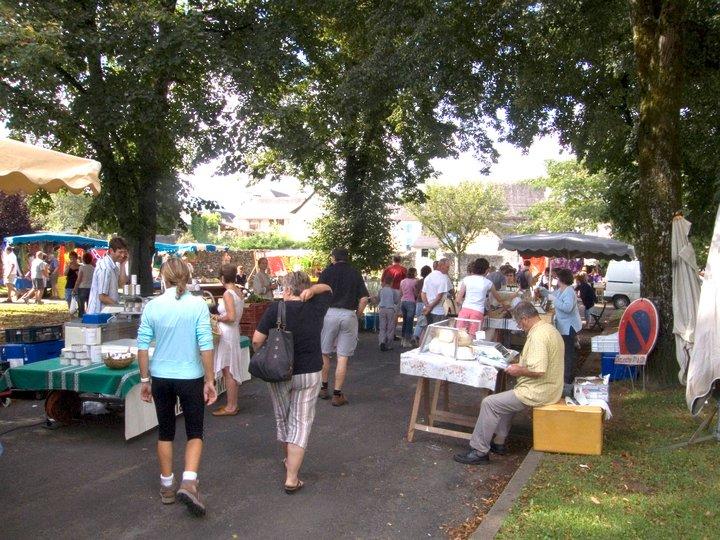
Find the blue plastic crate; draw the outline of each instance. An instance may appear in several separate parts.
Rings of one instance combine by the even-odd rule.
[[[610,381],[617,381],[636,378],[637,374],[637,366],[615,365],[615,359],[618,353],[601,353],[601,371],[602,375],[610,374]]]
[[[365,330],[370,331],[379,331],[379,313],[372,313],[366,313],[364,316],[364,326]]]
[[[4,344],[0,350],[0,357],[5,360],[22,358],[25,364],[36,362],[53,358],[59,357],[64,344],[64,340],[53,340],[43,342],[28,344]]]
[[[108,313],[100,313],[98,314],[87,314],[83,315],[82,319],[82,323],[89,324],[106,324],[113,315]]]

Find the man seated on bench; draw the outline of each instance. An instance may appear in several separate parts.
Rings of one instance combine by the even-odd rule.
[[[455,455],[454,460],[463,464],[479,465],[489,462],[489,453],[503,454],[507,452],[505,440],[509,432],[513,416],[517,413],[529,408],[556,403],[561,397],[563,389],[564,359],[564,345],[562,337],[554,326],[542,320],[534,306],[528,302],[520,302],[513,310],[513,317],[522,330],[528,335],[518,364],[512,364],[505,370],[508,375],[518,378],[514,389],[489,396],[483,399],[478,419],[470,441],[470,448],[468,452]]]

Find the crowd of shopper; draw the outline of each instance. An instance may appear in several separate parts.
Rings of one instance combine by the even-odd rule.
[[[216,313],[211,314],[202,298],[187,291],[193,270],[186,260],[168,257],[159,270],[164,292],[144,308],[138,332],[138,356],[141,379],[141,399],[154,403],[159,425],[157,451],[160,473],[160,499],[165,505],[180,499],[195,516],[206,513],[198,476],[203,447],[204,407],[216,401],[215,379],[222,375],[227,393],[225,403],[211,413],[217,417],[231,417],[239,414],[238,386],[250,376],[241,355],[239,322],[245,306],[243,286],[247,285],[260,297],[269,299],[281,291],[284,309],[283,329],[293,334],[293,370],[291,379],[268,384],[285,471],[283,490],[292,495],[305,486],[300,476],[318,399],[331,399],[332,406],[341,407],[350,403],[343,390],[349,363],[358,343],[358,320],[371,300],[379,313],[379,350],[390,351],[398,338],[402,347],[416,346],[426,326],[447,318],[449,300],[454,299],[459,324],[475,335],[491,305],[509,309],[511,303],[499,292],[514,284],[522,295],[533,289],[538,299],[552,303],[555,313],[554,326],[542,321],[531,302],[516,303],[512,314],[529,336],[519,364],[506,371],[519,379],[514,390],[485,398],[468,450],[454,458],[461,463],[478,464],[488,461],[490,452],[503,453],[512,415],[528,407],[558,400],[564,383],[572,381],[576,336],[582,325],[578,306],[581,302],[587,315],[596,302],[591,275],[560,269],[534,276],[529,260],[516,272],[508,265],[493,268],[485,258],[474,259],[456,289],[449,276],[450,260],[442,257],[431,266],[405,268],[399,256],[383,271],[379,292],[372,299],[361,273],[351,264],[349,251],[339,248],[331,252],[331,264],[321,272],[315,285],[304,272],[289,272],[278,281],[271,278],[267,259],[261,258],[250,276],[226,260],[219,272],[224,291]],[[111,240],[106,254],[94,264],[91,254],[71,252],[64,267],[66,301],[78,300],[79,314],[100,312],[104,306],[118,303],[118,290],[126,281],[127,242],[117,237]],[[42,304],[42,297],[59,265],[54,257],[37,251],[29,268],[33,288],[20,298]],[[175,407],[178,400],[183,408],[187,440],[181,481],[176,483],[172,468],[175,431]],[[272,328],[277,325],[280,302],[273,302],[263,315],[251,339],[255,351],[265,346]],[[10,294],[20,269],[11,246],[4,251],[3,275]],[[399,316],[403,318],[399,338],[395,336]],[[332,391],[330,385],[333,360],[335,364]],[[148,353],[152,342],[155,348],[152,358]]]

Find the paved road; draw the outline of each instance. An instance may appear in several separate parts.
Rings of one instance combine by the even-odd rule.
[[[522,449],[483,468],[472,468],[453,463],[452,454],[465,448],[465,442],[420,433],[413,444],[404,440],[415,379],[398,374],[398,352],[379,353],[374,334],[362,334],[359,350],[351,365],[347,389],[350,406],[335,408],[320,400],[302,476],[307,485],[302,492],[288,497],[282,490],[283,477],[269,397],[263,383],[245,383],[241,388],[241,414],[231,418],[206,417],[206,449],[200,476],[209,511],[204,519],[191,518],[182,505],[161,506],[157,493],[158,473],[154,449],[156,437],[155,431],[125,443],[121,422],[92,419],[52,431],[37,426],[0,436],[5,452],[0,458],[0,498],[3,502],[0,535],[6,538],[147,538],[151,537],[198,538],[414,538],[443,536],[444,525],[457,525],[472,515],[472,505],[488,494],[489,478],[511,472],[525,453]],[[0,410],[0,431],[42,416],[42,402],[15,400],[9,408]],[[473,389],[453,388],[453,400],[468,404],[477,401]],[[183,471],[179,454],[175,460],[176,475]],[[184,437],[181,418],[178,432]]]

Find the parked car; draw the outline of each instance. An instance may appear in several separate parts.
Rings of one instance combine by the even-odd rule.
[[[606,285],[603,298],[607,301],[611,301],[616,309],[621,309],[627,307],[631,301],[640,298],[641,283],[640,262],[636,260],[632,261],[610,261],[607,270],[605,277],[605,281]]]

